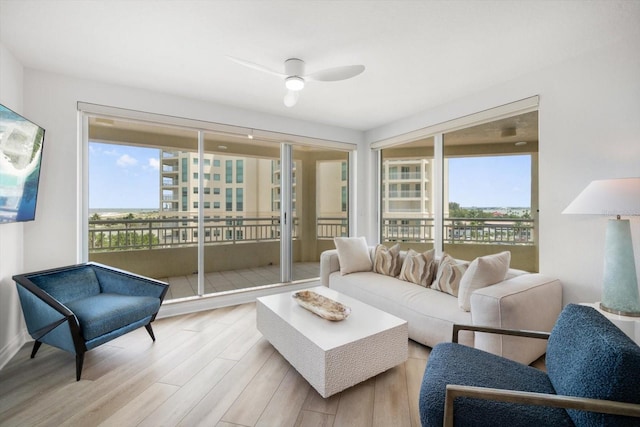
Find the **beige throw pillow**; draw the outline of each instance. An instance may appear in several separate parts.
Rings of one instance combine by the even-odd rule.
[[[511,254],[508,250],[500,253],[476,258],[469,266],[460,283],[460,288],[458,296],[458,303],[460,308],[466,311],[470,311],[470,299],[471,295],[475,290],[495,284],[504,280],[509,269]]]
[[[455,259],[445,252],[442,257],[437,268],[437,274],[434,281],[431,285],[431,289],[441,291],[457,297],[461,280],[469,264],[465,262],[461,262]]]
[[[393,277],[397,277],[400,273],[402,265],[400,262],[400,245],[397,244],[388,249],[385,245],[380,244],[375,247],[373,266],[373,271],[377,273]]]
[[[433,249],[423,253],[419,253],[412,249],[410,249],[407,253],[403,262],[399,278],[402,280],[414,283],[426,287],[430,285],[435,275],[437,267],[437,262],[434,257],[435,252]]]
[[[369,251],[365,237],[334,237],[334,243],[336,247],[340,264],[340,271],[343,276],[350,273],[372,270],[372,264]]]

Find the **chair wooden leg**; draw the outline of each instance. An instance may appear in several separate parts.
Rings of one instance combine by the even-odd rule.
[[[76,377],[77,381],[79,381],[81,377],[82,367],[83,369],[84,352],[80,353],[76,353]]]
[[[42,343],[41,341],[35,340],[33,348],[31,354],[31,358],[34,358]]]
[[[145,327],[147,331],[151,337],[154,342],[155,340],[155,338],[153,330],[151,325],[150,323],[146,325],[145,326]]]

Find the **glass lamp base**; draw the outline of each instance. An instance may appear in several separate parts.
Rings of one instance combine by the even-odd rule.
[[[622,311],[616,309],[610,308],[606,306],[602,303],[600,303],[600,309],[607,312],[621,316],[636,317],[640,317],[640,312],[636,312]]]

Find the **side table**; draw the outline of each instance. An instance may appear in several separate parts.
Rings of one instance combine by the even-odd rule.
[[[640,317],[633,317],[617,315],[603,310],[600,307],[600,301],[595,303],[582,303],[582,305],[593,307],[610,320],[632,339],[636,344],[640,345]]]

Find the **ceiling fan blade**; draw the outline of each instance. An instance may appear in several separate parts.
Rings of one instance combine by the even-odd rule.
[[[288,76],[283,73],[270,69],[261,65],[230,56],[225,56],[230,60],[246,67],[271,74],[279,77],[284,78]]]
[[[298,91],[288,90],[284,97],[284,103],[286,107],[293,107],[297,102],[299,98],[300,91]]]
[[[306,79],[316,81],[338,81],[348,79],[356,76],[362,73],[365,69],[365,65],[351,65],[347,66],[343,66],[330,68],[323,70],[318,71],[304,77]]]

